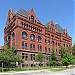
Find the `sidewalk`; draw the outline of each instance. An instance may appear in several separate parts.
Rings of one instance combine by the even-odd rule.
[[[12,75],[16,73],[20,73],[18,74],[23,73],[33,73],[45,71],[47,71],[49,70],[43,69],[45,70],[36,70],[24,71],[14,71],[4,72],[0,72],[0,75]],[[49,71],[49,72],[50,72],[51,71]]]

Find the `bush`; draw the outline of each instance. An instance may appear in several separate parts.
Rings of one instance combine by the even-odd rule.
[[[50,66],[58,66],[58,62],[54,60],[53,61],[49,61],[47,64]]]

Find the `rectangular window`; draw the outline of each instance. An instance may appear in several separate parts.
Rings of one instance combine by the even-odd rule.
[[[47,47],[44,48],[45,52],[47,52]]]
[[[25,59],[27,62],[28,58],[28,54],[25,54]]]
[[[24,42],[22,42],[22,49],[24,49]]]
[[[60,46],[59,42],[58,45],[59,46]]]
[[[33,54],[33,60],[35,60],[35,54]]]
[[[30,50],[35,50],[35,45],[34,44],[30,44]]]
[[[48,40],[48,45],[50,45],[50,40]]]
[[[22,59],[24,59],[24,53],[22,53]]]
[[[47,40],[45,38],[45,44],[47,44]]]
[[[48,53],[50,53],[50,48],[48,48]]]
[[[30,50],[32,50],[32,44],[30,44]]]
[[[34,55],[30,54],[30,59],[33,60],[33,56]]]
[[[27,43],[25,43],[25,49],[28,49]]]
[[[40,51],[42,51],[42,46],[40,46]]]
[[[65,44],[63,44],[63,45],[65,49]]]
[[[68,45],[66,45],[66,48],[68,48]]]
[[[52,46],[54,46],[54,41],[52,41]]]
[[[35,45],[33,43],[33,50],[35,50]]]
[[[56,41],[56,45],[57,47],[57,43]]]
[[[38,50],[41,51],[42,51],[42,46],[40,45],[38,45]]]

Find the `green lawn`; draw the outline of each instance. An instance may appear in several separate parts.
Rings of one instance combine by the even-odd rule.
[[[3,68],[4,71],[22,71],[35,70],[40,70],[47,69],[49,71],[60,71],[68,69],[69,68],[59,67],[47,66],[45,67],[29,67],[17,68]],[[0,70],[1,72],[1,67]]]

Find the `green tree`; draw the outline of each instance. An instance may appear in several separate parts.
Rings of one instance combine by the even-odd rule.
[[[53,46],[51,56],[51,60],[56,60],[55,51],[54,52],[54,48]]]
[[[75,43],[72,47],[72,54],[75,55]]]
[[[16,55],[15,52],[15,50],[5,50],[2,52],[0,52],[0,65],[2,63],[6,66],[15,66],[15,63],[18,62],[20,66],[20,62],[21,63],[24,61],[22,60],[20,55]]]
[[[72,47],[68,46],[70,47],[67,47],[67,52],[71,54],[72,54]]]
[[[50,60],[46,63],[50,66],[57,66],[58,64],[57,59],[56,61],[56,56],[55,51],[53,46],[52,50],[52,54],[51,52]]]
[[[61,58],[62,57],[64,53],[64,49],[61,45],[59,52],[61,54]]]
[[[69,53],[65,50],[63,56],[61,58],[61,62],[64,63],[62,64],[66,66],[66,69],[68,65],[73,64],[74,64],[75,60],[75,57]]]
[[[35,57],[35,61],[39,61],[40,65],[41,68],[41,65],[44,60],[45,56],[44,57],[43,53],[39,52]]]

